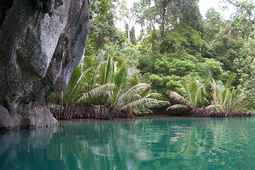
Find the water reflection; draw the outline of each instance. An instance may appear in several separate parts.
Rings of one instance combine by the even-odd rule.
[[[255,149],[255,119],[220,119],[216,120],[204,119],[175,119],[151,119],[126,121],[84,122],[65,122],[62,126],[57,129],[43,129],[26,131],[12,132],[7,133],[0,136],[0,170],[33,170],[39,167],[43,170],[130,170],[153,170],[158,169],[162,170],[177,169],[255,169]]]

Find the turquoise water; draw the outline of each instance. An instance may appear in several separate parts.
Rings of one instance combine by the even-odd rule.
[[[127,121],[113,121],[69,122],[62,123],[61,127],[54,129],[24,130],[17,132],[10,132],[0,136],[0,170],[176,170],[250,170],[255,169],[255,118],[243,119],[174,119],[176,118],[166,119],[143,119]]]

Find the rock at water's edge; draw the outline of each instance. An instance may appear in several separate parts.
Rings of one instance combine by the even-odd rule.
[[[78,65],[84,53],[85,41],[88,33],[89,15],[88,8],[89,4],[88,0],[52,0],[48,1],[42,0],[4,0],[0,2],[0,97],[0,126],[9,128],[29,126],[38,127],[47,127],[57,122],[46,108],[40,108],[38,112],[34,107],[27,107],[37,103],[43,107],[46,103],[47,95],[52,91],[58,89],[64,89],[67,85],[74,68]]]
[[[13,114],[11,115],[7,109],[2,106],[0,106],[0,128],[11,129],[16,127],[20,125],[21,123],[21,116],[17,114]]]

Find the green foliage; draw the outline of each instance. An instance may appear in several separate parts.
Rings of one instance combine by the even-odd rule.
[[[204,35],[206,40],[208,41],[212,41],[216,38],[217,34],[218,34],[223,30],[222,25],[224,25],[224,22],[222,17],[220,13],[215,10],[215,9],[212,8],[208,10],[206,14],[206,17],[204,25]]]
[[[87,92],[83,93],[80,93],[78,96],[80,97],[74,102],[81,102],[90,105],[92,104],[97,105],[106,105],[110,103],[109,98],[112,97],[112,94],[115,87],[115,84],[109,83],[108,84],[104,84],[99,86],[92,89]]]
[[[183,83],[183,90],[185,94],[185,96],[190,105],[192,105],[194,107],[199,107],[205,105],[207,102],[206,94],[207,96],[207,94],[205,85],[201,82],[201,80],[195,78],[190,76],[186,77]]]
[[[67,90],[64,98],[66,104],[78,103],[82,103],[88,105],[104,105],[108,106],[113,109],[119,111],[128,111],[131,107],[133,111],[138,114],[144,112],[150,112],[149,108],[168,103],[162,100],[156,98],[161,95],[154,95],[158,93],[150,93],[150,84],[140,83],[139,74],[135,73],[128,74],[128,70],[127,66],[134,64],[131,62],[128,64],[124,61],[126,50],[119,51],[115,46],[108,45],[100,51],[96,59],[92,56],[85,58],[84,63],[77,68],[73,74],[72,79]],[[120,52],[124,51],[123,53]]]
[[[95,88],[87,92],[82,94],[82,95],[78,101],[79,103],[94,104],[102,104],[107,105],[116,111],[123,111],[128,112],[130,108],[137,114],[142,114],[143,111],[150,112],[149,108],[158,107],[156,106],[164,105],[168,105],[168,102],[154,98],[155,97],[155,93],[150,93],[150,85],[144,83],[140,83],[138,84],[133,86],[126,90],[126,91],[115,84],[105,84]],[[102,101],[103,99],[103,103],[98,103],[98,101]]]
[[[114,19],[113,2],[110,0],[103,0],[97,1],[99,0],[95,0],[91,3],[90,7],[92,17],[90,29],[90,32],[88,40],[86,47],[86,51],[87,55],[94,55],[107,44],[110,43],[122,44],[125,40],[125,36],[123,32],[118,31],[116,27],[114,25]]]
[[[185,49],[185,51],[190,53],[193,54],[197,52],[200,52],[203,47],[205,44],[205,42],[202,37],[201,33],[192,28],[192,27],[184,25],[178,25],[174,30],[167,32],[165,36],[160,39],[162,39],[160,45],[160,51],[164,53],[175,52],[177,52]]]
[[[137,23],[141,24],[142,29],[144,26],[149,32],[156,29],[156,25],[159,25],[160,33],[160,38],[162,38],[166,35],[164,34],[174,27],[180,25],[185,25],[189,26],[194,29],[200,31],[202,31],[202,18],[199,9],[197,0],[191,0],[187,1],[179,0],[171,0],[173,1],[165,0],[152,0],[148,1],[140,1],[136,3],[135,3],[133,11],[134,11],[135,15],[137,18]],[[147,23],[149,24],[144,24]]]
[[[234,87],[232,87],[227,84],[224,85],[222,82],[213,80],[211,84],[212,88],[212,99],[213,99],[212,103],[219,112],[233,113],[234,112],[242,112],[247,111],[247,102],[246,97],[243,93],[243,92]]]
[[[191,55],[185,52],[177,52],[179,53],[167,54],[153,54],[153,55],[141,58],[139,67],[147,80],[151,82],[153,88],[165,94],[169,90],[182,91],[181,86],[182,88],[182,83],[181,83],[185,76],[192,75],[196,75],[202,79],[206,79],[209,77],[213,77],[219,79],[223,77],[223,70],[221,66],[221,63],[213,59],[209,59],[197,56]]]
[[[142,1],[136,2],[130,11],[122,5],[127,2],[105,0],[101,1],[96,0],[91,3],[92,16],[91,29],[86,48],[86,56],[83,63],[74,71],[72,79],[68,88],[65,94],[65,102],[69,103],[74,102],[84,94],[80,101],[86,101],[91,104],[106,104],[120,109],[125,104],[118,104],[120,96],[127,93],[131,89],[144,82],[151,85],[151,90],[164,96],[170,90],[174,90],[185,96],[193,106],[206,106],[210,100],[216,100],[212,103],[217,105],[219,110],[232,111],[242,110],[237,101],[244,105],[248,105],[243,100],[242,96],[244,93],[249,104],[249,110],[255,108],[255,99],[254,94],[255,90],[255,70],[254,63],[255,53],[254,48],[255,42],[254,5],[251,0],[243,1],[227,0],[234,5],[236,10],[229,20],[225,20],[220,13],[211,8],[207,13],[205,19],[201,17],[198,6],[198,0],[192,0],[187,1],[179,0],[175,0],[171,1],[163,0]],[[126,34],[131,30],[121,31],[116,28],[114,20],[117,18],[124,20],[128,23],[132,20],[136,20],[136,24],[140,24],[141,32],[139,38],[131,45]],[[125,109],[127,109],[127,103],[133,106],[139,103],[153,103],[153,100],[146,98],[144,94],[139,94],[140,98],[133,99],[126,103]],[[213,84],[208,83],[208,79],[215,79]],[[139,110],[148,110],[144,107],[140,107]],[[117,9],[117,3],[123,6]],[[227,83],[230,77],[232,77],[231,83]],[[243,89],[242,93],[236,89]],[[119,13],[122,15],[114,16]],[[209,95],[212,91],[213,95]]]
[[[82,87],[81,88],[81,83],[85,77],[87,75],[82,73],[81,72],[81,71],[79,67],[77,67],[74,71],[71,79],[69,83],[68,89],[65,91],[65,95],[64,100],[65,98],[65,103],[67,102],[69,103],[70,101],[70,103],[75,101],[77,96],[81,91]]]
[[[64,99],[59,99],[64,101],[62,102],[65,104],[71,103],[75,103],[77,100],[79,95],[83,92],[89,89],[93,86],[94,86],[94,80],[93,75],[95,74],[96,70],[94,67],[93,62],[95,61],[90,61],[89,60],[91,58],[86,58],[89,59],[85,61],[87,61],[89,62],[83,63],[86,64],[86,69],[83,65],[83,64],[79,65],[74,71],[73,73],[67,89],[65,90],[63,98]]]
[[[254,36],[255,36],[254,32],[255,28],[254,19],[255,21],[255,5],[253,0],[241,0],[243,1],[238,1],[233,4],[238,8],[234,14],[232,26],[234,32],[244,39],[246,39],[255,38]]]

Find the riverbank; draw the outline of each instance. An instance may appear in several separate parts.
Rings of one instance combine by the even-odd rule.
[[[118,118],[130,118],[133,116],[128,116],[128,114],[121,112],[117,112],[111,111],[108,107],[100,105],[92,106],[87,106],[75,104],[73,105],[67,105],[63,106],[57,105],[50,105],[49,108],[54,117],[58,120],[66,120],[85,119],[99,119],[106,120]]]
[[[211,111],[205,108],[190,108],[192,109],[188,112],[183,114],[178,115],[181,117],[183,116],[196,117],[223,117],[221,118],[226,117],[248,117],[253,116],[255,115],[254,113],[246,112],[221,112]],[[175,115],[174,113],[173,115]]]
[[[214,112],[204,108],[189,108],[180,112],[181,111],[176,112],[165,110],[159,109],[161,110],[155,110],[151,113],[145,113],[141,115],[137,115],[133,113],[118,112],[110,110],[108,107],[100,105],[95,106],[73,105],[64,106],[56,105],[51,105],[49,107],[54,117],[58,120],[65,120],[90,119],[101,120],[124,119],[132,118],[145,117],[149,117],[153,116],[158,117],[162,116],[167,117],[192,117],[196,118],[203,117],[220,118],[231,117],[250,117],[255,115],[254,113],[244,112],[234,112],[230,113],[220,112]]]

